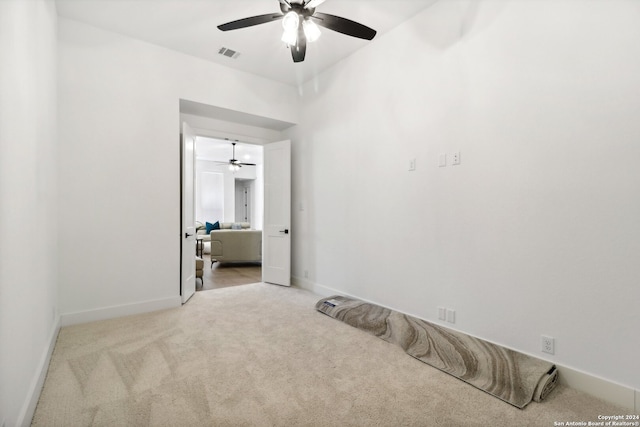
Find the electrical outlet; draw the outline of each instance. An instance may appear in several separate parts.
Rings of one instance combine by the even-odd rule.
[[[438,307],[438,319],[442,320],[446,320],[446,308],[444,307]]]
[[[452,154],[452,165],[460,165],[461,161],[461,157],[460,152],[455,152],[453,153]]]
[[[554,354],[554,338],[549,336],[542,335],[541,338],[541,351],[550,354]]]
[[[411,171],[415,171],[416,169],[416,158],[412,158],[414,159],[410,159],[409,163],[409,167],[408,170]]]

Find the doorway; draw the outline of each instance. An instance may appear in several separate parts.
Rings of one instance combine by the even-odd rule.
[[[204,236],[201,246],[204,268],[196,290],[207,290],[258,282],[262,281],[262,267],[260,262],[239,262],[227,263],[213,262],[210,239],[206,227],[217,223],[221,227],[242,225],[243,229],[262,230],[263,175],[263,146],[225,139],[197,136],[195,144],[196,159],[195,168],[195,217],[198,233]]]
[[[255,188],[255,179],[245,179],[239,178],[235,180],[235,201],[236,205],[235,210],[235,222],[250,222],[254,203],[253,196]]]
[[[281,184],[270,186],[269,195],[265,196],[264,168],[257,174],[253,185],[246,194],[252,199],[248,207],[247,216],[252,227],[263,231],[266,224],[265,220],[270,219],[269,233],[263,232],[262,250],[261,254],[262,268],[266,265],[286,272],[286,280],[281,281],[272,275],[262,276],[262,280],[272,283],[289,285],[290,277],[290,249],[291,243],[288,231],[290,227],[290,162],[290,142],[286,141],[287,148],[286,167],[282,161],[269,161],[275,165],[270,170],[287,170],[287,186]],[[180,121],[190,124],[197,137],[218,139],[224,141],[231,141],[248,146],[265,148],[274,144],[272,141],[283,141],[283,131],[296,124],[293,123],[181,99],[179,103]],[[212,209],[211,216],[224,218],[228,222],[236,222],[235,211],[235,203],[229,204],[226,199],[228,192],[220,199],[204,200],[207,209]],[[227,185],[223,177],[212,175],[208,177],[211,185]],[[270,173],[270,182],[277,183],[285,175],[278,173]],[[237,156],[227,154],[223,158],[227,161],[232,157],[244,163],[254,163],[248,160],[241,159]],[[188,261],[182,260],[181,271],[190,267],[183,264]],[[207,263],[201,272],[206,272],[211,264]],[[233,216],[226,206],[233,206]],[[206,259],[211,259],[210,255],[204,254]],[[235,178],[232,191],[235,192]],[[210,171],[214,174],[222,171]],[[196,177],[192,178],[195,186]]]

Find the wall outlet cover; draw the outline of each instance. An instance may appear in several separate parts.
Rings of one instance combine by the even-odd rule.
[[[460,152],[454,152],[452,155],[452,165],[460,165],[461,161],[461,157]]]
[[[555,349],[553,348],[555,347],[554,342],[554,338],[549,336],[542,335],[541,338],[541,351],[545,353],[552,354],[554,354]]]

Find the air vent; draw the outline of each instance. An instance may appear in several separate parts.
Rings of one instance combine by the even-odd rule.
[[[223,47],[219,49],[218,53],[221,55],[235,59],[237,59],[239,57],[240,53],[236,51]]]

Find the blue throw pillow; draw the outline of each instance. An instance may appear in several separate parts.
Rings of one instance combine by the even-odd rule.
[[[220,229],[219,221],[217,221],[213,224],[206,222],[206,234],[210,234],[211,231],[214,230]]]

